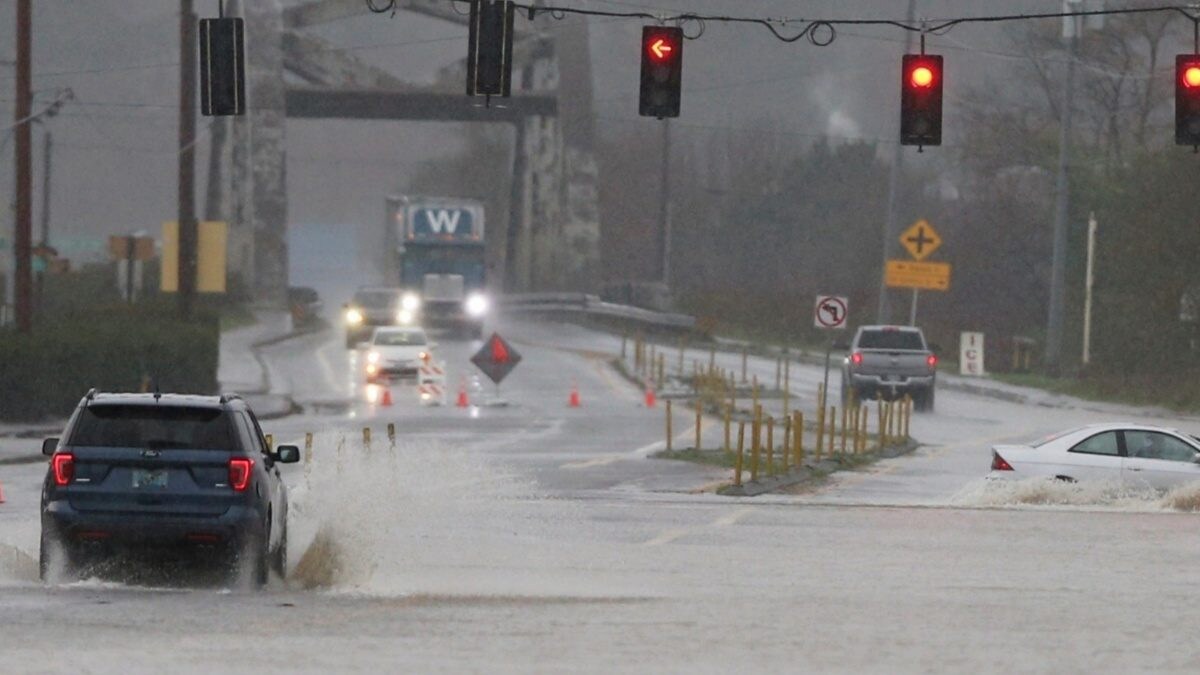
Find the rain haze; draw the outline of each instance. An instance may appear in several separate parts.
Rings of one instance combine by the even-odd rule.
[[[1116,0],[557,0],[0,0],[0,422],[0,652],[3,672],[565,672],[1196,672],[1200,653],[1167,627],[1191,621],[1200,467],[1200,290],[1192,272],[1199,248],[1200,14],[1194,7]]]

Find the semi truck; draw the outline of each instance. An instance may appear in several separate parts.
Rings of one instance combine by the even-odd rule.
[[[484,209],[481,202],[466,199],[410,196],[392,196],[387,199],[388,237],[393,278],[397,280],[402,295],[399,317],[433,330],[443,329],[464,337],[480,337],[490,308],[486,278]]]

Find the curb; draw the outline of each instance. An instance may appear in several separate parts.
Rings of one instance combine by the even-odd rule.
[[[746,481],[741,487],[729,484],[717,489],[716,494],[721,496],[740,497],[753,497],[771,493],[801,484],[817,484],[829,476],[845,470],[840,461],[833,459],[824,459],[815,465],[806,464],[802,470],[792,472],[783,476],[774,476],[754,482]],[[880,460],[897,458],[914,452],[922,444],[911,439],[899,446],[890,446],[882,452],[870,455],[872,461],[862,466],[868,466]]]

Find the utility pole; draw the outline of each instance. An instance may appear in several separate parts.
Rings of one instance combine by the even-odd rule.
[[[1089,217],[1087,240],[1087,251],[1085,285],[1085,297],[1083,327],[1082,364],[1086,367],[1090,364],[1091,342],[1091,323],[1093,300],[1094,272],[1094,263],[1097,228],[1098,227],[1094,212]]]
[[[897,142],[894,147],[893,160],[890,172],[887,205],[887,212],[882,231],[882,258],[879,270],[880,278],[877,323],[882,324],[890,323],[889,290],[886,284],[886,267],[897,229],[899,186],[903,163],[903,147]],[[906,15],[906,24],[911,25],[915,22],[916,0],[909,0]],[[913,46],[913,31],[906,31],[905,53],[911,53]],[[914,295],[912,314],[915,321],[915,307],[916,301]]]
[[[43,250],[42,256],[45,256],[45,248],[49,246],[50,212],[51,163],[52,149],[52,134],[47,125],[42,125],[45,130],[43,148],[43,174],[40,246]],[[45,276],[47,272],[43,263],[43,269],[37,272],[37,300],[36,305],[39,312],[43,311]]]
[[[1059,154],[1056,185],[1055,216],[1052,245],[1052,266],[1046,342],[1044,356],[1045,367],[1052,372],[1060,370],[1064,328],[1066,259],[1068,240],[1069,196],[1069,159],[1075,77],[1078,35],[1082,27],[1078,24],[1077,17],[1067,17],[1064,23],[1064,36],[1068,43],[1066,82],[1064,87],[1060,115]]]
[[[661,282],[669,288],[670,282],[670,205],[671,185],[669,168],[671,143],[670,128],[670,120],[663,120],[662,129],[662,154],[660,180],[659,233],[658,252],[660,256],[659,266]]]
[[[15,263],[15,311],[18,332],[29,333],[32,328],[32,304],[31,247],[32,243],[31,174],[32,170],[31,119],[32,94],[31,89],[31,0],[16,0],[16,37],[17,63],[16,67],[15,144],[16,204],[14,241]]]
[[[181,0],[180,27],[180,91],[178,173],[178,305],[181,316],[187,319],[192,315],[196,285],[198,232],[195,214],[195,121],[196,57],[197,43],[195,35],[196,23],[192,0]]]

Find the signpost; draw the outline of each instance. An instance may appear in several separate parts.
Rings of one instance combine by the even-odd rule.
[[[817,295],[814,307],[814,326],[823,330],[845,330],[847,326],[848,310],[848,298],[844,296],[824,295]],[[823,393],[826,398],[828,397],[830,361],[834,343],[831,338],[828,343],[825,357]],[[825,405],[823,400],[820,405]]]
[[[919,289],[945,291],[949,289],[951,269],[950,263],[926,262],[923,261],[941,247],[942,240],[935,228],[927,220],[921,219],[915,222],[900,235],[900,243],[913,260],[887,260],[885,270],[885,286],[892,288],[911,288],[913,292],[910,314],[910,325],[915,325]]]
[[[981,376],[985,374],[984,365],[984,334],[979,332],[962,332],[960,336],[960,374],[967,376]]]
[[[496,398],[495,405],[503,405],[506,403],[499,396],[500,384],[520,362],[522,357],[512,346],[496,333],[493,333],[480,349],[470,359],[496,386]]]

